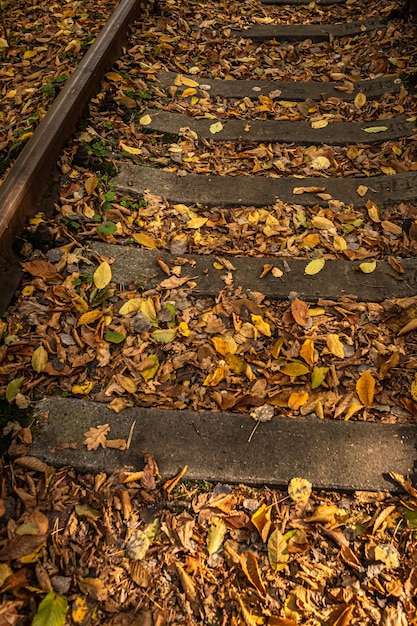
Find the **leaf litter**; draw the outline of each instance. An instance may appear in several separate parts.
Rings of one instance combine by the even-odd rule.
[[[360,118],[380,127],[393,114],[413,114],[414,95],[406,89],[378,101],[285,103],[274,97],[225,101],[182,81],[188,93],[161,90],[156,79],[160,70],[211,78],[284,78],[291,80],[340,80],[341,90],[350,90],[355,80],[410,70],[415,60],[415,34],[394,20],[375,34],[316,44],[301,42],[276,46],[231,37],[233,53],[225,56],[219,34],[226,21],[236,29],[274,19],[284,23],[357,19],[357,6],[268,9],[251,3],[166,4],[161,16],[150,16],[142,33],[134,35],[126,55],[104,79],[101,92],[90,103],[89,124],[61,154],[62,185],[54,219],[39,213],[27,227],[25,277],[15,302],[0,323],[0,394],[16,406],[28,406],[44,393],[72,394],[106,403],[117,412],[130,405],[250,412],[259,427],[275,413],[316,418],[414,423],[417,409],[415,321],[417,317],[415,297],[368,304],[348,296],[335,301],[304,302],[297,293],[284,303],[270,302],[260,291],[243,293],[222,254],[303,258],[316,269],[327,259],[344,258],[368,266],[389,254],[394,275],[401,279],[401,257],[413,256],[417,235],[414,205],[405,203],[389,208],[371,205],[356,210],[333,198],[326,207],[278,203],[272,207],[206,210],[202,207],[173,206],[150,193],[142,200],[117,196],[99,168],[116,157],[185,173],[276,176],[301,175],[325,177],[390,174],[417,169],[413,139],[343,148],[203,142],[187,131],[168,140],[146,130],[143,111],[163,97],[171,110],[197,116],[212,116],[214,126],[229,114],[250,119],[307,119],[314,123]],[[406,492],[402,497],[363,493],[349,495],[315,492],[303,477],[294,477],[286,491],[185,483],[186,470],[164,483],[150,455],[143,471],[113,475],[80,475],[70,468],[56,470],[29,456],[30,431],[9,423],[14,439],[2,469],[1,507],[3,526],[1,549],[2,618],[5,624],[46,623],[53,613],[58,623],[99,624],[240,623],[282,625],[406,623],[415,620],[415,560],[416,492],[407,477],[393,476]],[[168,277],[155,289],[147,290],[140,285],[117,285],[112,280],[111,259],[91,258],[86,240],[96,239],[174,252],[177,264],[158,263]],[[192,252],[215,254],[226,285],[214,300],[193,295],[193,270],[181,255]],[[85,433],[85,448],[112,447],[126,450],[129,441],[113,440],[106,424]],[[7,122],[26,132],[29,124],[14,96],[8,100]],[[381,12],[381,4],[372,2],[361,8],[364,18]],[[183,36],[194,19],[200,24],[191,46]],[[385,16],[396,6],[387,3],[382,9]],[[204,63],[209,45],[211,71]]]

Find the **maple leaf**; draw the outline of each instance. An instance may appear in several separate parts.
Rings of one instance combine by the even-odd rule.
[[[85,438],[84,443],[89,451],[98,449],[100,445],[104,448],[106,447],[106,439],[109,432],[110,428],[109,424],[103,424],[96,427],[91,427],[88,431],[84,433]]]

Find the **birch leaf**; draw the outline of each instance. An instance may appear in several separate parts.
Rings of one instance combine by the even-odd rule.
[[[112,276],[110,265],[104,260],[97,268],[94,273],[93,278],[94,284],[97,289],[102,289],[106,287],[110,283]]]
[[[221,122],[219,121],[210,125],[209,129],[211,134],[215,134],[220,132],[223,130],[223,126]]]
[[[314,275],[319,273],[323,268],[325,264],[325,259],[319,258],[320,259],[315,259],[309,262],[306,266],[304,270],[304,273],[308,275]]]

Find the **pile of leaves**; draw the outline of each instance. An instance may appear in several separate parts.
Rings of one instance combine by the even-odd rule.
[[[186,467],[175,477],[162,481],[155,460],[148,454],[143,472],[122,471],[114,475],[79,475],[72,468],[55,469],[27,454],[31,441],[31,431],[11,422],[8,427],[14,436],[7,462],[3,460],[0,499],[0,587],[3,597],[0,606],[0,623],[5,625],[46,625],[167,626],[172,623],[185,624],[292,626],[301,625],[397,625],[414,623],[417,617],[416,592],[416,556],[417,490],[399,474],[392,477],[405,489],[402,497],[358,492],[352,496],[314,491],[306,479],[295,477],[285,491],[186,482]],[[93,436],[86,432],[86,442]]]
[[[78,62],[95,39],[101,28],[109,17],[114,7],[113,3],[102,1],[96,2],[75,0],[65,5],[59,2],[50,2],[2,0],[0,6],[2,21],[0,36],[0,181],[48,110],[55,97],[76,68]]]

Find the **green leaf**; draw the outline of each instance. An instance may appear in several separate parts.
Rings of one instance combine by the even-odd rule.
[[[383,132],[389,129],[385,126],[372,126],[374,127],[369,127],[361,129],[365,132],[370,133],[376,133]]]
[[[154,364],[153,366],[140,372],[140,375],[145,379],[143,380],[148,381],[152,379],[155,375],[159,368],[159,360],[157,355],[152,353],[149,357],[149,359],[153,360]]]
[[[109,331],[105,333],[104,338],[107,341],[116,344],[118,344],[122,342],[126,339],[126,336],[122,333],[115,331]]]
[[[325,367],[314,366],[313,369],[311,377],[311,383],[312,389],[314,389],[320,386],[323,382],[324,381],[327,374],[328,369],[329,368]]]
[[[117,225],[113,222],[112,221],[108,221],[104,224],[100,224],[97,229],[99,233],[105,235],[105,236],[110,235],[115,233],[117,229]]]
[[[175,328],[169,329],[159,329],[154,331],[151,335],[154,339],[160,343],[167,344],[174,340],[176,333],[177,332]]]
[[[41,602],[35,615],[32,622],[32,626],[63,626],[65,622],[67,609],[68,605],[68,601],[66,597],[59,595],[54,592],[49,592]]]
[[[6,399],[10,404],[15,398],[20,390],[20,386],[23,380],[23,378],[18,378],[9,382],[6,388]]]
[[[87,504],[78,504],[76,505],[75,506],[75,511],[79,518],[80,517],[86,517],[95,520],[99,519],[101,516],[101,512],[98,510],[91,507]]]
[[[407,521],[409,527],[417,528],[417,510],[413,510],[405,509],[404,512],[404,516]]]

